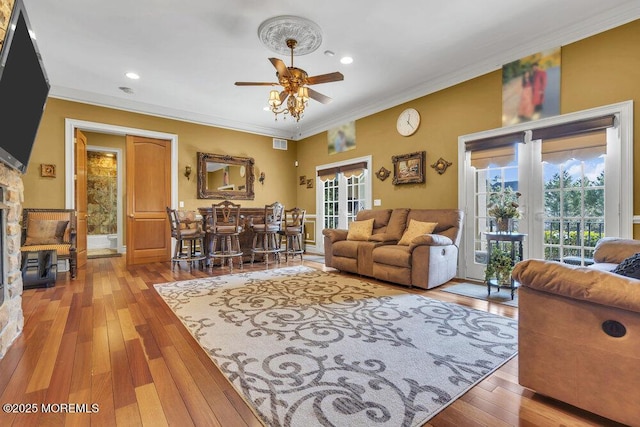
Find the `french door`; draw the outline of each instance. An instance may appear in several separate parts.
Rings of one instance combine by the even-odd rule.
[[[507,156],[495,155],[500,150],[492,149],[489,155],[482,156],[465,150],[476,135],[461,137],[461,149],[460,205],[466,212],[460,261],[460,277],[483,280],[487,254],[486,232],[495,231],[493,220],[489,215],[490,201],[506,191],[522,193],[519,202],[520,218],[516,220],[518,232],[527,234],[524,247],[524,257],[560,261],[571,264],[586,265],[592,262],[593,250],[598,239],[605,236],[632,237],[632,180],[623,180],[623,176],[631,176],[632,147],[630,126],[632,114],[631,106],[626,103],[587,112],[574,114],[534,123],[519,125],[525,138],[512,146]],[[552,134],[535,129],[549,129],[600,114],[610,114],[611,125],[598,131],[554,139]],[[495,131],[496,139],[505,131]],[[480,136],[487,139],[485,133]]]
[[[317,167],[316,193],[317,207],[316,211],[320,216],[318,224],[320,236],[323,228],[348,229],[348,224],[354,220],[361,209],[371,209],[371,176],[370,172],[371,156],[346,161]]]

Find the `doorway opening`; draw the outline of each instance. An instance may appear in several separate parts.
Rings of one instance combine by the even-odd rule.
[[[65,123],[65,205],[66,209],[76,209],[76,203],[75,196],[76,192],[75,171],[76,160],[74,139],[77,130],[87,133],[126,136],[136,135],[145,138],[154,138],[168,140],[170,144],[170,200],[169,205],[173,208],[177,208],[178,202],[177,180],[178,176],[178,135],[143,129],[127,127],[66,118]],[[121,254],[127,252],[127,247],[125,243],[127,235],[124,225],[118,227],[119,232],[123,231],[118,240],[118,249]],[[120,169],[122,173],[123,196],[126,180],[124,166]],[[78,233],[77,239],[84,239],[86,249],[87,236],[86,232],[82,235]],[[127,204],[123,201],[123,208],[119,210],[122,214],[124,220]],[[121,159],[125,158],[120,154]]]
[[[120,256],[124,249],[122,245],[123,240],[122,163],[123,158],[121,149],[95,146],[87,146],[87,258],[95,258]]]

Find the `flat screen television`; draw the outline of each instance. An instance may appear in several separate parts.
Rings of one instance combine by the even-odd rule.
[[[44,110],[50,86],[35,39],[31,37],[32,32],[24,4],[22,0],[16,0],[6,32],[6,36],[0,52],[0,160],[9,166],[25,174],[38,129]]]

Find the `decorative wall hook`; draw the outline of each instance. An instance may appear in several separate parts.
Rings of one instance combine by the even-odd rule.
[[[190,180],[190,176],[192,172],[192,167],[190,165],[186,165],[185,167],[184,176],[188,179],[186,180]]]
[[[430,166],[435,169],[438,174],[443,174],[446,170],[448,167],[452,165],[452,163],[445,160],[441,157],[435,163]]]
[[[382,167],[375,173],[376,177],[382,181],[386,180],[389,176],[391,172],[384,167]]]
[[[259,182],[262,184],[264,184],[265,177],[265,173],[263,172],[261,172],[259,178]]]

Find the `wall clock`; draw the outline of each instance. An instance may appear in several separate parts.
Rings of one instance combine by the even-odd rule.
[[[417,131],[420,123],[420,114],[416,109],[412,108],[406,108],[399,116],[397,122],[397,130],[400,135],[405,136],[409,136],[413,134]]]

